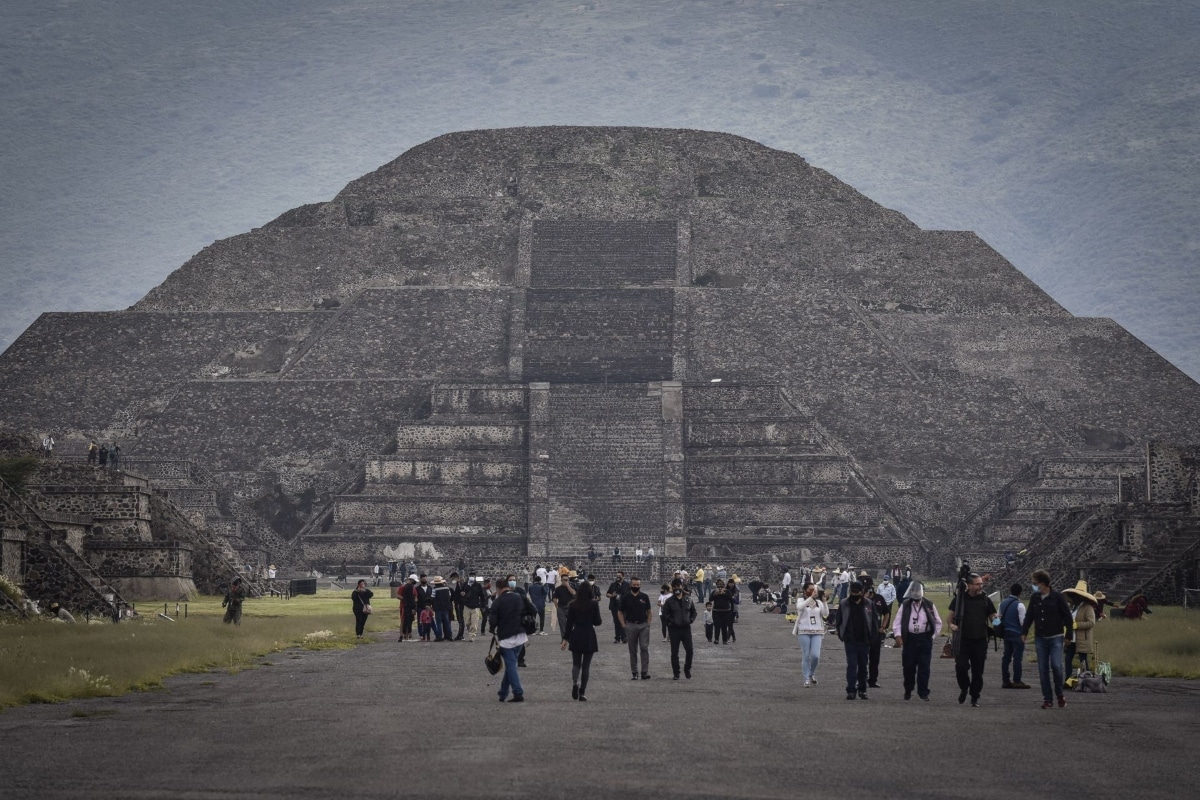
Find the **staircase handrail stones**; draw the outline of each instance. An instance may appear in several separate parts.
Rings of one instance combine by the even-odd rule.
[[[992,576],[992,586],[1006,586],[1014,581],[1014,577],[1029,569],[1029,562],[1042,554],[1047,557],[1053,557],[1055,552],[1071,533],[1087,521],[1093,518],[1093,511],[1092,507],[1070,507],[1056,511],[1054,519],[1035,537],[1028,542],[1026,547],[1017,557],[1010,566]],[[1039,562],[1037,566],[1057,574],[1050,569],[1051,562]]]
[[[982,515],[999,505],[1000,502],[1016,484],[1028,478],[1031,473],[1040,468],[1041,463],[1036,461],[1025,465],[1007,482],[994,492],[961,521],[956,532],[952,537],[952,541],[960,544],[971,539],[974,531],[973,524]],[[986,519],[998,518],[997,514],[990,514]]]
[[[38,533],[44,542],[74,575],[80,586],[86,586],[91,598],[90,607],[118,622],[121,608],[128,605],[115,590],[88,564],[61,540],[61,534],[51,528],[32,506],[2,478],[0,478],[0,496],[9,504],[13,511],[30,529]],[[112,599],[107,598],[111,593]]]

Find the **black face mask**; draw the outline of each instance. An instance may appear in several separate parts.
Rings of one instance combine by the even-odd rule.
[[[631,587],[630,591],[634,594],[638,594],[640,591],[640,587]]]

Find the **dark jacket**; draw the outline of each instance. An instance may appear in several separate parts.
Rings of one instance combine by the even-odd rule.
[[[609,607],[610,611],[619,609],[622,596],[628,591],[629,583],[622,581],[614,580],[610,585],[606,594],[612,595],[609,599]]]
[[[498,639],[503,640],[525,632],[521,620],[526,608],[526,600],[519,594],[513,591],[508,591],[496,598],[492,603],[489,618],[490,627],[495,633]]]
[[[465,593],[465,607],[473,609],[480,609],[486,606],[485,591],[482,581],[477,579],[475,582],[468,584]]]
[[[352,599],[353,613],[356,615],[363,615],[363,605],[369,604],[373,594],[369,589],[363,589],[362,591],[356,590],[352,591]]]
[[[837,623],[837,630],[839,638],[843,641],[859,642],[868,644],[876,637],[880,622],[876,614],[874,606],[868,599],[864,598],[860,605],[848,599],[839,605],[839,615]],[[853,614],[858,614],[863,621],[865,626],[860,630],[866,637],[861,639],[854,637],[852,633],[854,629],[850,622]]]
[[[1036,623],[1036,636],[1047,638],[1065,634],[1067,642],[1073,639],[1073,619],[1068,605],[1064,597],[1058,592],[1052,589],[1044,598],[1039,591],[1034,594],[1028,607],[1021,634],[1025,636]]]
[[[439,585],[434,587],[432,594],[432,606],[434,611],[452,611],[453,591],[449,586],[443,585]]]
[[[569,651],[581,653],[596,653],[599,649],[595,627],[602,625],[602,617],[598,603],[593,602],[588,605],[591,612],[580,612],[577,606],[573,603],[568,606],[566,623],[562,636],[563,640],[569,641]]]
[[[662,613],[669,627],[688,627],[693,623],[697,615],[694,604],[686,595],[681,598],[673,594],[664,602]]]
[[[428,584],[424,585],[416,584],[416,605],[419,610],[432,605],[432,597],[433,587]]]

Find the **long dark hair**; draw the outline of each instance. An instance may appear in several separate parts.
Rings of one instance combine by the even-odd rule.
[[[589,611],[591,606],[595,601],[593,594],[592,588],[588,583],[583,583],[576,591],[575,596],[570,604],[581,615]]]

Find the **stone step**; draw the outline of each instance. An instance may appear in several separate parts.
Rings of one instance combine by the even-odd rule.
[[[452,500],[459,499],[468,500],[491,499],[524,500],[528,494],[528,488],[523,484],[504,485],[488,484],[460,484],[398,483],[386,484],[368,483],[360,493],[352,496],[359,498],[396,498],[413,500],[426,499]]]
[[[434,498],[376,498],[353,495],[338,497],[334,509],[334,522],[353,524],[399,524],[498,525],[525,526],[526,512],[523,503],[484,499],[445,500]]]
[[[1042,477],[1072,477],[1117,476],[1123,474],[1145,472],[1145,458],[1140,454],[1136,457],[1098,458],[1076,458],[1048,459],[1041,462],[1038,474]]]
[[[745,525],[784,525],[800,527],[878,524],[883,518],[882,506],[873,498],[797,498],[792,497],[722,502],[718,500],[688,502],[688,526],[707,526],[740,524]]]
[[[401,450],[415,449],[432,450],[475,450],[524,448],[526,441],[526,425],[522,423],[472,424],[438,424],[431,420],[428,424],[414,423],[400,426],[396,433],[397,448]]]
[[[686,448],[743,447],[777,447],[798,446],[802,450],[821,443],[821,439],[812,423],[804,419],[782,418],[762,420],[713,422],[684,418],[684,444]]]
[[[779,497],[820,498],[865,497],[865,491],[859,486],[852,484],[834,484],[799,483],[801,484],[779,484],[757,485],[749,484],[687,485],[687,498],[689,502],[708,500],[735,500],[743,498],[755,500]]]

